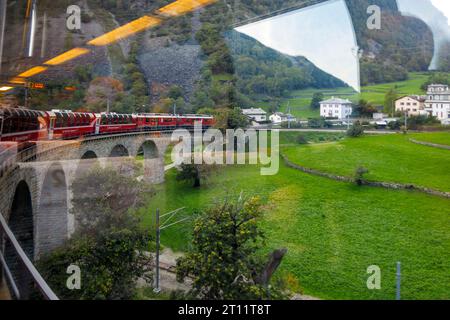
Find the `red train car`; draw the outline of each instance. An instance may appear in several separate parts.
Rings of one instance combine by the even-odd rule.
[[[67,110],[51,110],[53,111],[46,112],[48,125],[48,139],[52,140],[57,139],[71,139],[94,134],[95,132],[94,128],[96,124],[96,116],[92,113],[74,112]]]
[[[160,114],[134,114],[100,113],[100,114],[84,112],[73,112],[69,110],[54,110],[46,112],[29,110],[18,108],[2,108],[0,111],[0,141],[21,142],[42,140],[73,139],[85,136],[92,135],[112,134],[139,131],[162,131],[173,130],[180,128],[193,129],[196,123],[200,123],[206,129],[214,125],[214,117],[206,115],[182,115]]]
[[[195,124],[197,123],[202,125],[203,129],[211,128],[214,124],[214,119],[212,116],[204,115],[198,115],[192,114],[194,115],[187,115],[179,116],[178,119],[178,127],[180,127],[188,129],[193,129]]]
[[[112,113],[107,114],[106,112],[101,114],[96,114],[97,120],[95,134],[111,134],[123,132],[127,132],[136,131],[138,127],[136,117],[133,115],[122,114]]]
[[[177,120],[178,116],[169,114],[136,114],[137,120],[137,124],[139,129],[144,131],[149,130],[173,130],[177,128]]]
[[[34,141],[44,139],[46,139],[48,135],[47,124],[47,116],[45,112],[29,110],[17,108],[0,108],[0,141],[8,141],[17,142]]]

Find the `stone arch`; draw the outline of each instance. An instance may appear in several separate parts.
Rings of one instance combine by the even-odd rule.
[[[87,172],[92,169],[93,166],[101,164],[95,152],[91,150],[87,150],[81,157],[81,158],[78,163],[77,168],[75,172],[75,179],[79,177],[84,173]]]
[[[155,142],[151,140],[145,140],[141,145],[138,150],[137,155],[143,155],[144,159],[144,180],[150,183],[158,183],[163,181],[164,177],[164,163],[162,157],[160,157],[160,152]]]
[[[66,176],[62,166],[58,163],[53,163],[48,169],[45,175],[42,186],[37,217],[37,239],[39,254],[45,253],[49,252],[64,243],[68,236],[68,188]]]
[[[144,159],[154,159],[159,157],[159,151],[154,141],[150,140],[145,140],[141,145],[138,150],[138,155],[143,155],[144,157]]]
[[[118,144],[114,146],[110,153],[109,157],[113,158],[116,157],[127,157],[129,156],[129,152],[127,148],[122,144]]]
[[[98,158],[97,154],[93,151],[92,150],[88,150],[81,156],[81,160],[92,159],[96,159]]]
[[[35,248],[34,237],[34,222],[32,200],[30,189],[27,183],[23,180],[21,180],[16,187],[10,211],[8,224],[13,234],[14,234],[20,245],[31,261],[33,261]],[[11,243],[7,240],[5,244],[5,259],[10,269],[20,293],[22,299],[27,299],[32,291],[33,281],[31,276],[18,256]]]

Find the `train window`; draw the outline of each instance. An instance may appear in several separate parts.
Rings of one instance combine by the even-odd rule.
[[[76,122],[75,115],[70,113],[68,115],[68,125],[69,127],[71,126],[75,126],[76,124]]]
[[[106,124],[106,116],[105,115],[101,115],[101,124],[104,125]]]
[[[62,127],[68,127],[69,123],[69,118],[67,114],[65,113],[63,113],[62,116]]]
[[[4,119],[3,124],[3,133],[5,134],[10,133],[11,121],[10,116],[11,118],[11,113],[6,109],[3,114]]]
[[[74,114],[74,121],[73,125],[75,126],[79,126],[82,125],[82,121],[81,116],[80,114]]]
[[[59,128],[62,127],[62,117],[60,113],[55,113],[56,118],[55,123],[55,128]]]

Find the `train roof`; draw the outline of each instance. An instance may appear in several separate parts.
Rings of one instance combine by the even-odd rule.
[[[4,115],[6,114],[10,115],[29,116],[45,116],[45,112],[41,111],[29,110],[30,109],[20,108],[0,107],[0,115]]]
[[[140,114],[136,114],[136,116],[141,117],[146,117],[165,118],[213,118],[213,117],[209,115],[197,114],[176,115],[172,114],[152,113],[138,113]]]

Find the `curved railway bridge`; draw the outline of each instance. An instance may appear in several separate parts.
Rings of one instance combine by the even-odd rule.
[[[75,178],[82,172],[87,170],[95,163],[105,166],[109,164],[115,165],[143,153],[144,159],[144,180],[155,184],[164,182],[164,155],[170,142],[170,132],[137,132],[84,138],[79,140],[41,141],[30,147],[17,153],[17,146],[0,146],[0,214],[22,249],[32,263],[42,255],[51,251],[63,243],[75,230],[75,220],[70,211],[72,196],[71,186]],[[32,276],[10,240],[6,241],[5,230],[0,226],[0,251],[20,294],[21,298],[27,298],[28,290],[32,281]],[[7,272],[3,270],[0,274],[4,279]]]

